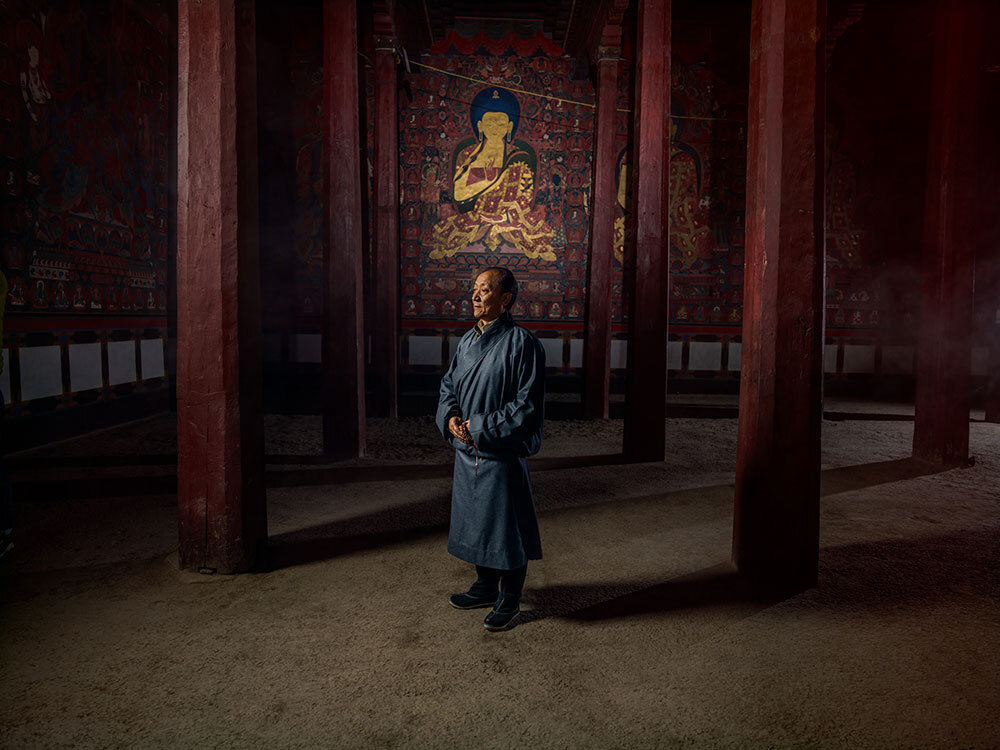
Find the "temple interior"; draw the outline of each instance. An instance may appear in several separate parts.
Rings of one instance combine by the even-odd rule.
[[[988,0],[362,0],[11,0],[0,4],[0,259],[2,267],[0,646],[0,747],[773,748],[993,748],[1000,745],[1000,161],[1000,49],[991,43],[1000,7]],[[531,561],[515,627],[486,632],[481,615],[448,606],[476,573],[448,550],[456,456],[435,420],[442,378],[476,317],[470,296],[477,274],[500,266],[514,273],[519,291],[509,311],[545,352],[542,450],[527,459],[544,556]]]

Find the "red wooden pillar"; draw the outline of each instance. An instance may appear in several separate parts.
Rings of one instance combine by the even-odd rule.
[[[323,399],[324,452],[329,456],[361,456],[365,450],[365,415],[363,319],[363,275],[361,189],[362,180],[358,110],[357,21],[355,0],[324,0],[324,174],[328,189],[324,191],[328,233],[324,257],[325,297],[322,360],[324,382]]]
[[[179,564],[186,569],[206,567],[228,573],[250,569],[267,541],[266,512],[263,479],[263,439],[261,401],[260,288],[257,213],[256,73],[254,3],[249,0],[180,0],[178,11],[178,180],[177,232],[178,254],[178,492],[180,524]]]
[[[814,586],[817,577],[821,434],[824,254],[823,209],[824,56],[825,0],[754,0],[752,8],[747,201],[747,238],[733,550],[733,560],[740,571],[761,588],[786,591]]]
[[[976,179],[977,97],[982,46],[982,8],[976,0],[939,0],[936,11],[931,92],[930,127],[923,255],[923,292],[917,360],[913,457],[945,465],[963,465],[968,459],[971,376],[970,371],[975,244],[976,208],[979,195]]]
[[[616,142],[616,114],[618,50],[602,48],[598,51],[597,70],[597,104],[593,160],[593,180],[591,206],[591,222],[584,350],[585,354],[584,416],[593,419],[607,418],[609,414],[611,323],[611,275],[614,246]]]
[[[626,407],[623,442],[623,453],[632,460],[663,461],[665,446],[664,423],[665,417],[669,242],[669,196],[668,192],[671,19],[670,0],[640,0],[637,10],[637,47],[634,107],[633,190],[635,230],[633,244],[627,242],[625,264],[630,303]]]
[[[398,108],[396,58],[397,40],[392,36],[375,35],[374,186],[374,258],[372,283],[374,302],[374,328],[370,337],[372,376],[372,416],[391,417],[397,416],[399,331],[399,251]]]

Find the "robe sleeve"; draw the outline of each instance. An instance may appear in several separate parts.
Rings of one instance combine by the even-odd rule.
[[[461,416],[461,411],[454,388],[453,374],[457,363],[457,351],[448,369],[441,381],[440,388],[439,402],[436,414],[436,422],[442,436],[452,445],[454,440],[448,427],[448,422],[452,416]]]
[[[513,398],[497,410],[468,417],[470,432],[479,450],[500,453],[513,453],[517,455],[530,455],[536,452],[540,446],[544,401],[544,377],[545,367],[544,352],[534,336],[529,336],[522,346],[513,371],[517,390]]]

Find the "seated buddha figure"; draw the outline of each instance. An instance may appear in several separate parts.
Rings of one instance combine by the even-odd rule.
[[[710,259],[715,245],[715,237],[710,225],[710,212],[707,200],[703,195],[701,158],[696,150],[681,140],[683,121],[672,116],[670,121],[671,141],[671,154],[669,166],[670,206],[670,236],[671,256],[680,260],[682,266],[687,269],[697,261]],[[681,109],[672,102],[673,111]]]
[[[503,88],[489,88],[479,92],[473,101],[470,110],[472,129],[477,136],[458,143],[452,157],[453,197],[457,213],[441,220],[432,227],[429,241],[431,259],[449,258],[479,241],[490,252],[496,252],[504,242],[534,259],[556,260],[552,249],[553,231],[546,221],[544,206],[534,205],[537,158],[533,149],[525,142],[513,139],[519,122],[520,106],[512,93]]]
[[[629,179],[629,164],[630,150],[626,148],[620,151],[617,161],[616,174],[616,199],[615,218],[613,230],[614,248],[614,257],[620,264],[624,264],[624,250],[626,239],[626,215],[630,209],[631,199],[631,189]]]

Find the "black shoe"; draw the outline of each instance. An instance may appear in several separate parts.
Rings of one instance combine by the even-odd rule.
[[[467,593],[454,594],[449,597],[449,602],[453,607],[464,610],[488,607],[492,607],[496,602],[497,597],[495,594],[488,598],[474,596]]]
[[[488,631],[495,632],[507,630],[513,627],[516,620],[520,613],[519,608],[512,611],[500,612],[495,609],[490,612],[484,620],[484,626]]]

